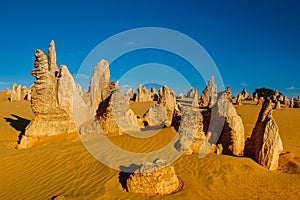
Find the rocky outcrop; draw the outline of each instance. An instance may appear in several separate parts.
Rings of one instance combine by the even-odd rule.
[[[153,101],[158,101],[158,92],[157,92],[155,87],[153,86],[152,85],[151,92],[151,97]]]
[[[132,88],[129,88],[125,93],[125,94],[131,101],[134,97],[134,92]]]
[[[236,101],[236,105],[242,105],[242,102],[243,98],[241,94],[238,94]]]
[[[75,84],[72,76],[68,70],[67,67],[62,65],[59,71],[56,62],[56,55],[54,42],[52,40],[48,52],[48,61],[44,52],[38,49],[35,54],[36,59],[34,64],[34,68],[32,71],[32,75],[37,78],[31,88],[32,92],[31,106],[35,117],[27,127],[25,133],[20,142],[19,148],[26,148],[33,139],[40,137],[54,135],[65,133],[70,133],[76,131],[73,115],[73,89]]]
[[[164,107],[166,112],[166,120],[165,124],[167,127],[171,126],[174,114],[174,112],[177,106],[176,104],[176,100],[174,92],[166,86],[164,86],[160,88],[159,93],[159,98],[158,103]]]
[[[279,129],[277,125],[275,120],[272,115],[273,110],[273,106],[271,100],[266,100],[263,105],[258,117],[257,121],[252,133],[251,137],[247,140],[246,147],[246,155],[253,159],[263,166],[271,170],[276,170],[278,166],[279,155],[283,149],[282,142],[279,133]]]
[[[294,100],[293,105],[294,103],[293,108],[300,108],[300,99],[298,98],[294,98]]]
[[[20,101],[22,99],[21,96],[21,85],[16,85],[18,84],[14,83],[13,87],[12,87],[10,99],[11,102],[16,101]]]
[[[166,119],[166,112],[165,108],[161,105],[159,104],[155,104],[146,112],[143,118],[144,118],[144,122],[145,120],[149,126],[161,126],[165,125]]]
[[[294,108],[294,98],[292,98],[290,102],[290,108]]]
[[[243,100],[247,99],[249,97],[249,93],[247,91],[245,87],[241,93],[240,93],[242,96]]]
[[[102,130],[104,134],[112,136],[113,135],[121,135],[125,132],[129,130],[136,130],[140,127],[137,126],[137,118],[131,109],[129,109],[129,98],[122,93],[122,89],[117,87],[113,91],[111,95],[99,104],[99,108],[98,108],[96,117]]]
[[[217,87],[215,83],[214,82],[214,77],[213,75],[209,81],[207,86],[202,93],[200,99],[200,106],[203,107],[207,107],[212,108],[216,102],[217,100]]]
[[[196,92],[199,93],[193,88],[192,88],[188,91],[187,96],[187,98],[194,98]]]
[[[280,100],[279,102],[278,100],[275,104],[275,109],[276,109],[280,110],[281,108]]]
[[[229,86],[226,88],[225,95],[226,93],[226,97],[231,103],[232,101],[232,94],[231,89]]]
[[[11,95],[11,91],[8,87],[7,89],[6,87],[5,94],[10,95]]]
[[[181,184],[176,174],[173,166],[167,166],[167,162],[159,159],[152,162],[142,164],[140,168],[135,171],[126,181],[126,188],[128,192],[138,193],[143,194],[150,195],[150,196],[159,194],[164,195],[173,193],[179,190]]]
[[[283,100],[282,104],[283,102],[283,105],[288,106],[290,105],[290,102],[287,96],[284,96]]]
[[[22,87],[21,85],[17,85],[15,82],[12,89],[10,92],[10,100],[11,102],[14,101],[26,100],[30,101],[31,99],[31,91],[25,86]]]
[[[199,101],[198,92],[197,89],[193,95],[195,95],[191,98],[193,98],[192,103],[192,107],[198,108],[199,106]]]
[[[215,123],[210,124],[212,125],[211,130],[215,130],[217,129],[216,124],[217,121],[223,121],[220,119],[225,119],[225,120],[221,135],[217,143],[222,145],[224,154],[240,156],[243,156],[244,152],[245,139],[244,128],[243,123],[241,118],[237,113],[232,103],[227,99],[226,94],[227,93],[223,93],[218,100],[215,106],[216,106],[213,112],[216,111],[216,116]]]
[[[135,102],[143,102],[152,101],[152,96],[151,92],[147,90],[145,86],[142,86],[141,83],[138,87],[137,91],[136,96]]]
[[[91,105],[90,99],[91,99],[90,94],[86,92],[82,92],[81,86],[78,84],[76,84],[74,88],[73,99],[73,113],[75,122],[78,129],[86,122],[91,120],[94,119],[95,114]]]
[[[176,145],[176,149],[180,151],[184,151],[186,154],[199,153],[203,143],[206,139],[205,135],[203,131],[203,119],[202,115],[198,109],[196,108],[186,106],[182,106],[180,107],[181,111],[181,116],[180,123],[178,131],[180,138],[177,144]]]
[[[253,97],[253,101],[258,102],[259,98],[258,100],[258,94],[256,92]]]
[[[116,83],[110,81],[110,74],[109,65],[107,61],[102,59],[97,65],[94,69],[90,84],[89,90],[90,98],[91,105],[93,109],[93,113],[97,113],[96,112],[100,103],[110,96],[111,92],[113,91],[116,86]]]
[[[249,98],[250,98],[250,96],[248,92],[247,93],[246,88],[244,88],[241,93],[238,94],[236,103],[237,105],[241,105],[243,100],[245,100]]]
[[[263,105],[264,101],[265,101],[264,98],[265,97],[260,97],[257,103],[258,107],[259,106]]]
[[[183,93],[179,93],[177,97],[176,98],[176,99],[181,100],[185,99],[185,97]]]

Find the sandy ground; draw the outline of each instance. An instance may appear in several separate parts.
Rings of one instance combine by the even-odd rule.
[[[177,193],[165,196],[148,197],[143,195],[131,194],[124,191],[119,182],[119,172],[104,165],[89,154],[76,133],[67,135],[63,135],[43,138],[37,145],[30,149],[22,150],[14,149],[18,136],[33,117],[29,102],[23,101],[11,103],[7,101],[7,95],[0,93],[0,193],[0,199],[50,199],[59,195],[64,195],[71,199],[300,199],[300,175],[280,172],[269,171],[248,158],[211,154],[201,159],[196,155],[184,155],[173,163],[177,174],[184,184],[182,190]],[[292,152],[296,156],[295,161],[300,159],[300,109],[293,109],[285,108],[273,112],[279,127],[285,150]],[[146,139],[141,139],[128,136],[118,136],[111,139],[112,142],[125,149],[138,152],[148,152],[161,148],[170,141],[175,134],[174,129],[170,128],[161,131],[153,137]],[[249,104],[236,107],[238,113],[242,116],[245,126],[246,135],[250,135],[260,108],[253,105]],[[147,109],[148,104],[132,104],[131,107],[141,116]]]

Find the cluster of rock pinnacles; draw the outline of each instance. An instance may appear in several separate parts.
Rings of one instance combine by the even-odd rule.
[[[181,94],[176,98],[173,90],[164,85],[158,92],[153,88],[149,91],[141,85],[139,86],[136,95],[131,88],[124,94],[115,82],[110,81],[109,63],[102,59],[94,69],[88,92],[82,92],[81,87],[76,84],[67,67],[63,65],[58,68],[56,61],[56,54],[54,42],[52,40],[48,52],[48,58],[42,50],[36,50],[34,68],[31,73],[36,79],[30,90],[31,106],[35,116],[28,126],[18,145],[18,149],[28,148],[41,137],[76,132],[78,129],[81,134],[105,134],[109,136],[125,134],[126,130],[139,129],[145,126],[174,126],[180,136],[179,141],[173,146],[179,151],[183,151],[188,154],[203,152],[208,153],[226,154],[238,156],[248,156],[263,166],[271,170],[277,169],[278,165],[279,155],[283,148],[278,127],[272,115],[273,103],[269,100],[264,101],[251,137],[245,141],[244,128],[241,117],[237,113],[232,103],[232,95],[229,87],[223,92],[218,93],[214,78],[210,80],[200,96],[196,90],[191,89],[186,96]],[[146,162],[130,175],[123,186],[127,191],[152,195],[157,194],[169,194],[177,191],[181,184],[173,166],[166,164],[169,162],[158,159],[151,162]],[[138,118],[129,107],[130,99],[137,102],[154,101],[158,102],[149,109],[143,118]],[[237,99],[239,105],[243,99],[248,99],[249,95],[244,89]],[[258,102],[257,95],[252,98]],[[13,86],[19,91],[20,87]],[[211,119],[215,122],[210,123]]]

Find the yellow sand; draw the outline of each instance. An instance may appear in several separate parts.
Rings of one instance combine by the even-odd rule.
[[[43,138],[37,145],[30,149],[18,150],[14,149],[19,133],[27,122],[25,119],[31,120],[34,116],[31,111],[29,102],[24,101],[11,103],[6,100],[8,96],[0,93],[0,199],[49,199],[58,195],[64,195],[72,199],[148,199],[150,197],[124,192],[118,181],[118,171],[105,166],[90,155],[81,142],[77,134],[63,135]],[[164,196],[157,196],[151,199],[300,199],[300,175],[268,171],[248,158],[241,158],[229,156],[211,154],[200,160],[197,155],[185,155],[173,163],[177,174],[184,184],[182,190],[175,194]],[[300,109],[284,109],[273,112],[279,127],[285,149],[294,153],[296,157],[300,158]],[[170,128],[163,130],[147,142],[143,139],[138,139],[127,136],[119,136],[111,139],[114,143],[127,150],[148,152],[163,146],[175,135],[174,129]],[[253,105],[243,105],[236,108],[243,118],[247,136],[251,133],[260,108]],[[140,116],[146,110],[147,104],[142,105],[131,105]],[[12,121],[16,119],[11,114],[21,117],[16,121]],[[137,110],[138,106],[144,110]]]

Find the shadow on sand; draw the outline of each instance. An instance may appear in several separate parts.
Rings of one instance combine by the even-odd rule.
[[[11,114],[11,115],[13,118],[4,117],[5,121],[10,123],[8,124],[18,131],[20,131],[20,133],[18,137],[18,143],[19,143],[22,137],[25,133],[25,130],[27,126],[30,122],[30,120],[23,118],[14,114]]]
[[[121,184],[124,190],[128,191],[127,185],[126,184],[127,180],[134,172],[135,171],[140,168],[140,165],[132,164],[128,167],[124,166],[120,166],[120,170],[121,170],[119,174],[119,181]]]

